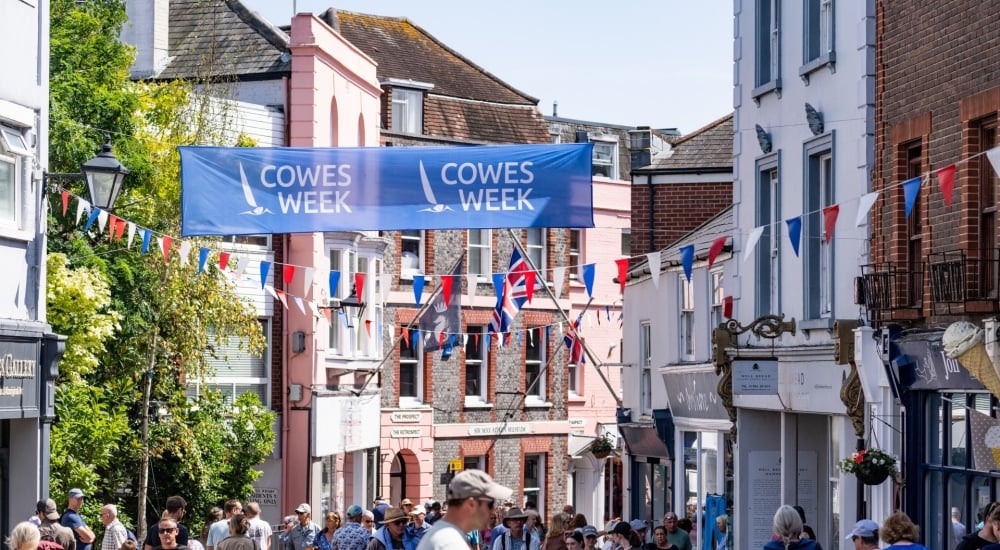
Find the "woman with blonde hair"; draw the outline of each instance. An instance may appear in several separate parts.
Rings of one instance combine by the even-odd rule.
[[[889,544],[886,550],[892,549],[905,550],[928,550],[926,546],[921,545],[916,542],[919,538],[919,527],[911,521],[908,515],[901,511],[897,511],[886,518],[883,523],[879,531],[882,540]]]
[[[572,518],[563,513],[556,513],[551,519],[542,548],[542,550],[567,550],[564,535]]]
[[[792,506],[782,505],[776,512],[773,519],[773,532],[777,539],[767,542],[764,546],[764,550],[816,550],[817,544],[815,540],[807,538],[801,539],[803,525],[800,515]]]
[[[13,529],[6,541],[10,550],[36,550],[39,544],[40,538],[40,533],[37,527],[30,522],[25,521],[17,524]]]
[[[331,546],[333,535],[342,525],[342,519],[338,512],[331,511],[324,514],[324,526],[322,530],[316,538],[316,545],[319,550],[331,550]]]

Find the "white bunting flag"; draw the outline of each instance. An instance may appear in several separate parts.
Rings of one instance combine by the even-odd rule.
[[[75,222],[78,226],[82,216],[85,211],[89,214],[91,207],[90,203],[84,199],[80,198],[77,201],[76,220]]]
[[[986,155],[992,165],[994,170],[998,177],[1000,177],[1000,146],[996,146],[986,152]]]
[[[761,237],[766,226],[760,226],[752,230],[748,237],[746,248],[744,249],[743,256],[743,260],[744,262],[751,256]]]
[[[659,288],[662,261],[661,258],[661,251],[657,251],[655,252],[651,252],[646,254],[652,280],[655,288]]]
[[[867,222],[868,215],[878,198],[880,192],[873,192],[862,196],[859,200],[859,205],[856,220],[856,226],[860,227]]]
[[[245,272],[249,264],[249,260],[246,256],[238,255],[236,257],[237,261],[238,260],[236,272],[234,278],[238,285],[243,282],[244,278]]]
[[[136,231],[136,226],[134,222],[128,222],[128,229],[127,248],[131,248]]]
[[[294,302],[300,311],[303,315],[306,313],[303,301],[301,297],[294,295],[293,294],[293,298]]]
[[[466,274],[467,291],[468,299],[468,303],[470,306],[474,304],[476,293],[478,274]]]
[[[191,250],[191,243],[185,240],[181,242],[179,251],[180,257],[180,266],[183,267],[187,265],[188,263]]]
[[[304,267],[303,278],[303,295],[308,297],[312,289],[314,283],[315,267]]]
[[[269,294],[275,299],[280,300],[280,299],[273,286],[271,285],[265,285],[264,287],[265,291]]]
[[[556,299],[560,299],[562,294],[564,284],[566,275],[566,267],[561,266],[553,268],[554,286],[553,292]]]
[[[104,210],[100,210],[98,217],[99,230],[99,234],[104,232],[106,224],[107,224],[109,216],[108,212]]]

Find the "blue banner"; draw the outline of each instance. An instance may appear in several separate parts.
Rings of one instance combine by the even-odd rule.
[[[320,232],[350,230],[449,229],[525,227],[593,227],[591,175],[592,144],[555,144],[458,147],[300,148],[180,147],[182,194],[182,236]]]

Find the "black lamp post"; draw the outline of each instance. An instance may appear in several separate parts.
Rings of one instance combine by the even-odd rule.
[[[111,211],[121,191],[124,178],[129,172],[128,168],[121,164],[112,152],[111,139],[110,135],[106,135],[105,142],[97,156],[89,160],[81,165],[81,173],[44,173],[44,179],[46,183],[50,180],[69,179],[75,180],[86,179],[92,205],[102,210]]]
[[[318,306],[322,309],[328,309],[343,312],[347,318],[348,324],[348,328],[354,328],[352,321],[352,312],[356,311],[356,317],[361,320],[367,305],[364,301],[360,300],[357,294],[356,286],[352,286],[351,294],[345,299],[337,301],[331,299],[330,304],[326,306]]]

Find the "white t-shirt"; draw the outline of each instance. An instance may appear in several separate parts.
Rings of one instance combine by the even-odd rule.
[[[455,525],[446,521],[444,518],[435,522],[431,528],[424,534],[416,550],[469,550],[469,544],[466,537],[466,534]]]

